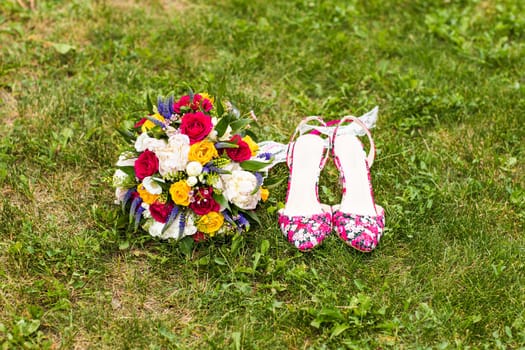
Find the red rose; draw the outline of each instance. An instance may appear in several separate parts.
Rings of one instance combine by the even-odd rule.
[[[174,207],[174,205],[170,203],[165,203],[155,202],[149,206],[149,209],[152,217],[157,221],[162,223],[166,223],[170,214]]]
[[[193,144],[204,139],[211,131],[213,127],[211,117],[201,112],[194,113],[188,113],[183,116],[180,127],[181,132],[189,137],[190,141],[190,144]]]
[[[197,111],[199,109],[201,102],[203,98],[200,94],[195,94],[193,98],[193,99],[192,103],[190,107],[193,111]]]
[[[229,141],[238,144],[238,148],[227,148],[226,151],[227,155],[235,162],[242,162],[251,158],[251,150],[248,144],[244,141],[242,139],[240,135],[234,135]]]
[[[188,106],[190,102],[190,98],[188,95],[184,95],[186,96],[182,96],[175,104],[174,102],[173,110],[178,114],[180,114],[180,108],[184,106]]]
[[[134,164],[135,172],[136,176],[141,180],[148,176],[150,176],[157,172],[159,167],[159,161],[155,154],[149,150],[145,150],[137,159]]]
[[[190,107],[194,111],[198,111],[200,108],[206,112],[210,111],[213,107],[212,102],[208,99],[199,94],[193,94],[193,100],[190,101],[190,96],[188,95],[182,96],[173,106],[174,111],[179,114],[181,113],[181,107]]]
[[[201,104],[202,108],[205,112],[209,112],[213,107],[213,106],[212,102],[208,99],[204,99]]]
[[[217,212],[220,211],[220,206],[214,199],[212,195],[214,190],[210,187],[211,188],[200,188],[197,193],[194,194],[194,201],[188,206],[198,215],[204,215],[209,213],[213,211]]]
[[[192,236],[194,241],[194,242],[199,243],[207,240],[207,236],[203,233],[201,232],[197,232]]]

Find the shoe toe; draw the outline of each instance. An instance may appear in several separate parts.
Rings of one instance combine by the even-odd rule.
[[[340,211],[336,211],[333,216],[333,225],[339,237],[349,245],[358,250],[365,252],[370,252],[376,248],[381,238],[384,227],[384,211],[379,206],[378,208],[379,215],[375,216],[366,215],[350,214],[344,213]]]
[[[287,238],[289,242],[302,251],[307,251],[312,249],[321,244],[331,231],[331,213],[325,213],[317,214],[310,216],[290,216],[279,213],[279,225],[282,232]]]

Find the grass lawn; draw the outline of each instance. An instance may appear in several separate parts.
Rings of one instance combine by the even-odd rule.
[[[28,1],[2,0],[0,6],[0,343],[6,349],[525,349],[525,2],[518,0],[467,0],[459,1],[251,0],[109,0],[81,1],[39,0],[32,11]],[[119,226],[120,208],[113,204],[114,191],[107,182],[124,141],[115,130],[125,121],[136,120],[146,112],[145,93],[180,96],[190,86],[196,91],[222,92],[245,112],[253,110],[259,119],[258,137],[284,143],[303,116],[318,114],[329,120],[345,114],[360,115],[378,104],[381,113],[373,134],[379,151],[372,172],[376,201],[386,209],[387,231],[377,250],[368,255],[353,250],[333,236],[312,253],[299,253],[279,232],[275,210],[285,201],[286,182],[273,189],[269,201],[258,210],[263,224],[242,237],[201,243],[188,255],[174,242],[161,241]],[[323,201],[334,204],[341,200],[336,168],[330,163],[322,174],[319,192]],[[273,168],[275,177],[288,177],[286,165]]]

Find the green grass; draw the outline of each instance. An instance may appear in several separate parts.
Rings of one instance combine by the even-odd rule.
[[[410,1],[261,1],[167,1],[163,0],[37,1],[36,11],[25,10],[15,0],[0,1],[0,343],[4,348],[123,349],[227,349],[516,349],[525,347],[525,142],[525,7],[520,0]],[[260,211],[263,225],[242,238],[201,244],[188,256],[175,244],[121,229],[107,178],[123,144],[115,129],[124,121],[138,118],[145,109],[145,92],[182,94],[189,83],[196,90],[223,91],[245,111],[254,110],[260,120],[259,138],[285,142],[303,116],[319,113],[329,119],[348,113],[358,114],[380,105],[380,118],[373,132],[379,151],[372,173],[377,202],[386,208],[388,230],[377,251],[367,255],[353,251],[333,236],[312,253],[301,254],[285,241],[278,229],[274,208],[285,199],[286,183],[277,188]],[[336,203],[340,192],[334,165],[327,166],[321,180],[323,200]],[[276,167],[275,176],[287,177],[285,165]]]

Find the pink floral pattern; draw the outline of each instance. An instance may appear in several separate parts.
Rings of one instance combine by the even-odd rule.
[[[319,245],[330,233],[332,228],[331,226],[332,216],[330,212],[324,212],[326,213],[316,214],[308,217],[302,216],[289,216],[279,213],[279,225],[282,232],[287,237],[288,241],[301,251],[308,251]]]
[[[376,248],[382,236],[385,225],[385,221],[384,210],[380,206],[376,206],[378,212],[377,216],[368,215],[348,214],[337,210],[333,215],[333,225],[339,237],[350,246],[362,252],[370,252]]]

